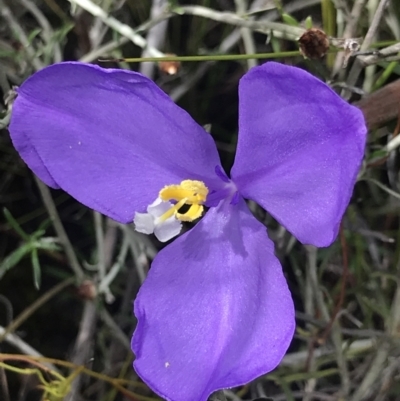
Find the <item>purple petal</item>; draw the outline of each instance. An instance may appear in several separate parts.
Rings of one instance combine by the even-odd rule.
[[[349,202],[358,171],[363,157],[366,138],[366,128],[361,111],[345,102],[326,85],[308,73],[300,69],[270,62],[259,67],[253,68],[241,79],[239,87],[239,139],[235,162],[231,174],[242,196],[255,201],[261,205],[302,242],[319,246],[326,246],[333,242],[337,234],[342,216]]]
[[[62,63],[45,68],[28,79],[20,88],[14,105],[10,127],[12,141],[26,163],[46,184],[55,188],[60,187],[84,204],[122,222],[131,222],[135,211],[142,211],[157,198],[160,189],[167,184],[178,184],[184,179],[198,179],[204,181],[211,188],[222,181],[215,175],[215,166],[221,164],[212,138],[149,79],[135,72],[119,70],[106,70],[96,66],[77,63]]]
[[[204,219],[188,233],[180,237],[161,251],[155,260],[135,302],[135,313],[138,319],[138,325],[132,341],[132,348],[136,355],[134,366],[140,377],[160,396],[173,401],[205,401],[211,393],[219,389],[242,385],[275,368],[283,357],[291,341],[295,325],[293,303],[280,265],[274,254],[273,244],[267,236],[265,227],[253,217],[242,199],[238,205],[234,206],[224,201],[216,208],[210,209]]]

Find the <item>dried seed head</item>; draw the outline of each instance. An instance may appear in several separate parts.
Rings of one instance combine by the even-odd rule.
[[[182,64],[178,61],[160,61],[158,64],[160,71],[169,75],[176,75],[179,70]],[[175,57],[177,55],[173,54],[166,54],[165,56]]]
[[[307,30],[303,34],[298,41],[299,43],[300,50],[304,57],[312,59],[318,59],[323,57],[327,52],[329,48],[330,44],[329,39],[325,32],[320,29],[316,28],[312,28]]]

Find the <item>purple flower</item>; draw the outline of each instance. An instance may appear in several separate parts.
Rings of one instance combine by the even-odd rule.
[[[156,234],[160,240],[167,240],[179,233],[182,221],[191,221],[204,214],[203,205],[211,207],[195,227],[164,248],[154,260],[147,279],[141,288],[134,307],[138,323],[132,342],[136,371],[155,392],[166,399],[176,401],[204,401],[215,390],[241,385],[272,370],[279,364],[291,341],[295,326],[293,303],[282,270],[264,226],[254,219],[243,198],[256,201],[303,243],[326,247],[334,241],[343,214],[349,202],[363,155],[366,129],[361,112],[344,101],[327,86],[303,70],[271,62],[252,69],[244,75],[239,84],[239,137],[236,157],[230,179],[224,174],[213,139],[150,80],[135,72],[107,69],[76,63],[66,63],[50,66],[32,76],[20,87],[13,109],[10,131],[14,145],[30,168],[49,186],[63,189],[84,204],[122,223],[131,223],[135,220],[138,231]],[[187,204],[188,212],[180,213],[182,204]]]

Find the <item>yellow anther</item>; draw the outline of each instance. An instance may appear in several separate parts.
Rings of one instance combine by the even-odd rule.
[[[192,221],[200,217],[204,209],[202,205],[206,200],[208,193],[208,189],[203,182],[194,180],[184,180],[178,185],[172,185],[166,186],[160,191],[159,196],[161,200],[166,201],[174,200],[174,201],[178,202],[159,218],[163,222],[174,214],[178,220],[185,221]],[[178,210],[185,205],[190,205],[189,209],[184,213],[178,213]]]
[[[192,221],[198,218],[202,215],[204,208],[202,205],[193,204],[186,213],[183,214],[179,213],[176,214],[177,218],[182,221]]]
[[[202,203],[206,200],[208,193],[208,189],[202,181],[190,180],[184,180],[178,185],[172,185],[166,186],[160,191],[159,196],[162,200],[166,201],[171,200],[179,201],[183,199],[187,199],[185,203],[188,204],[198,204]]]

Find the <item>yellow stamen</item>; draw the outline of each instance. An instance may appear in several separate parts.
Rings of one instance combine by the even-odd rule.
[[[204,209],[202,205],[206,200],[208,193],[208,189],[203,182],[194,180],[184,180],[178,185],[172,185],[166,186],[160,191],[159,196],[163,201],[168,201],[173,200],[178,202],[159,218],[162,222],[174,215],[181,221],[192,221],[200,217]],[[190,205],[189,209],[184,213],[178,213],[178,210],[184,205]]]
[[[183,214],[179,213],[176,214],[177,218],[182,221],[192,221],[198,218],[202,215],[204,208],[202,205],[192,204],[194,205],[191,205],[187,212]]]

